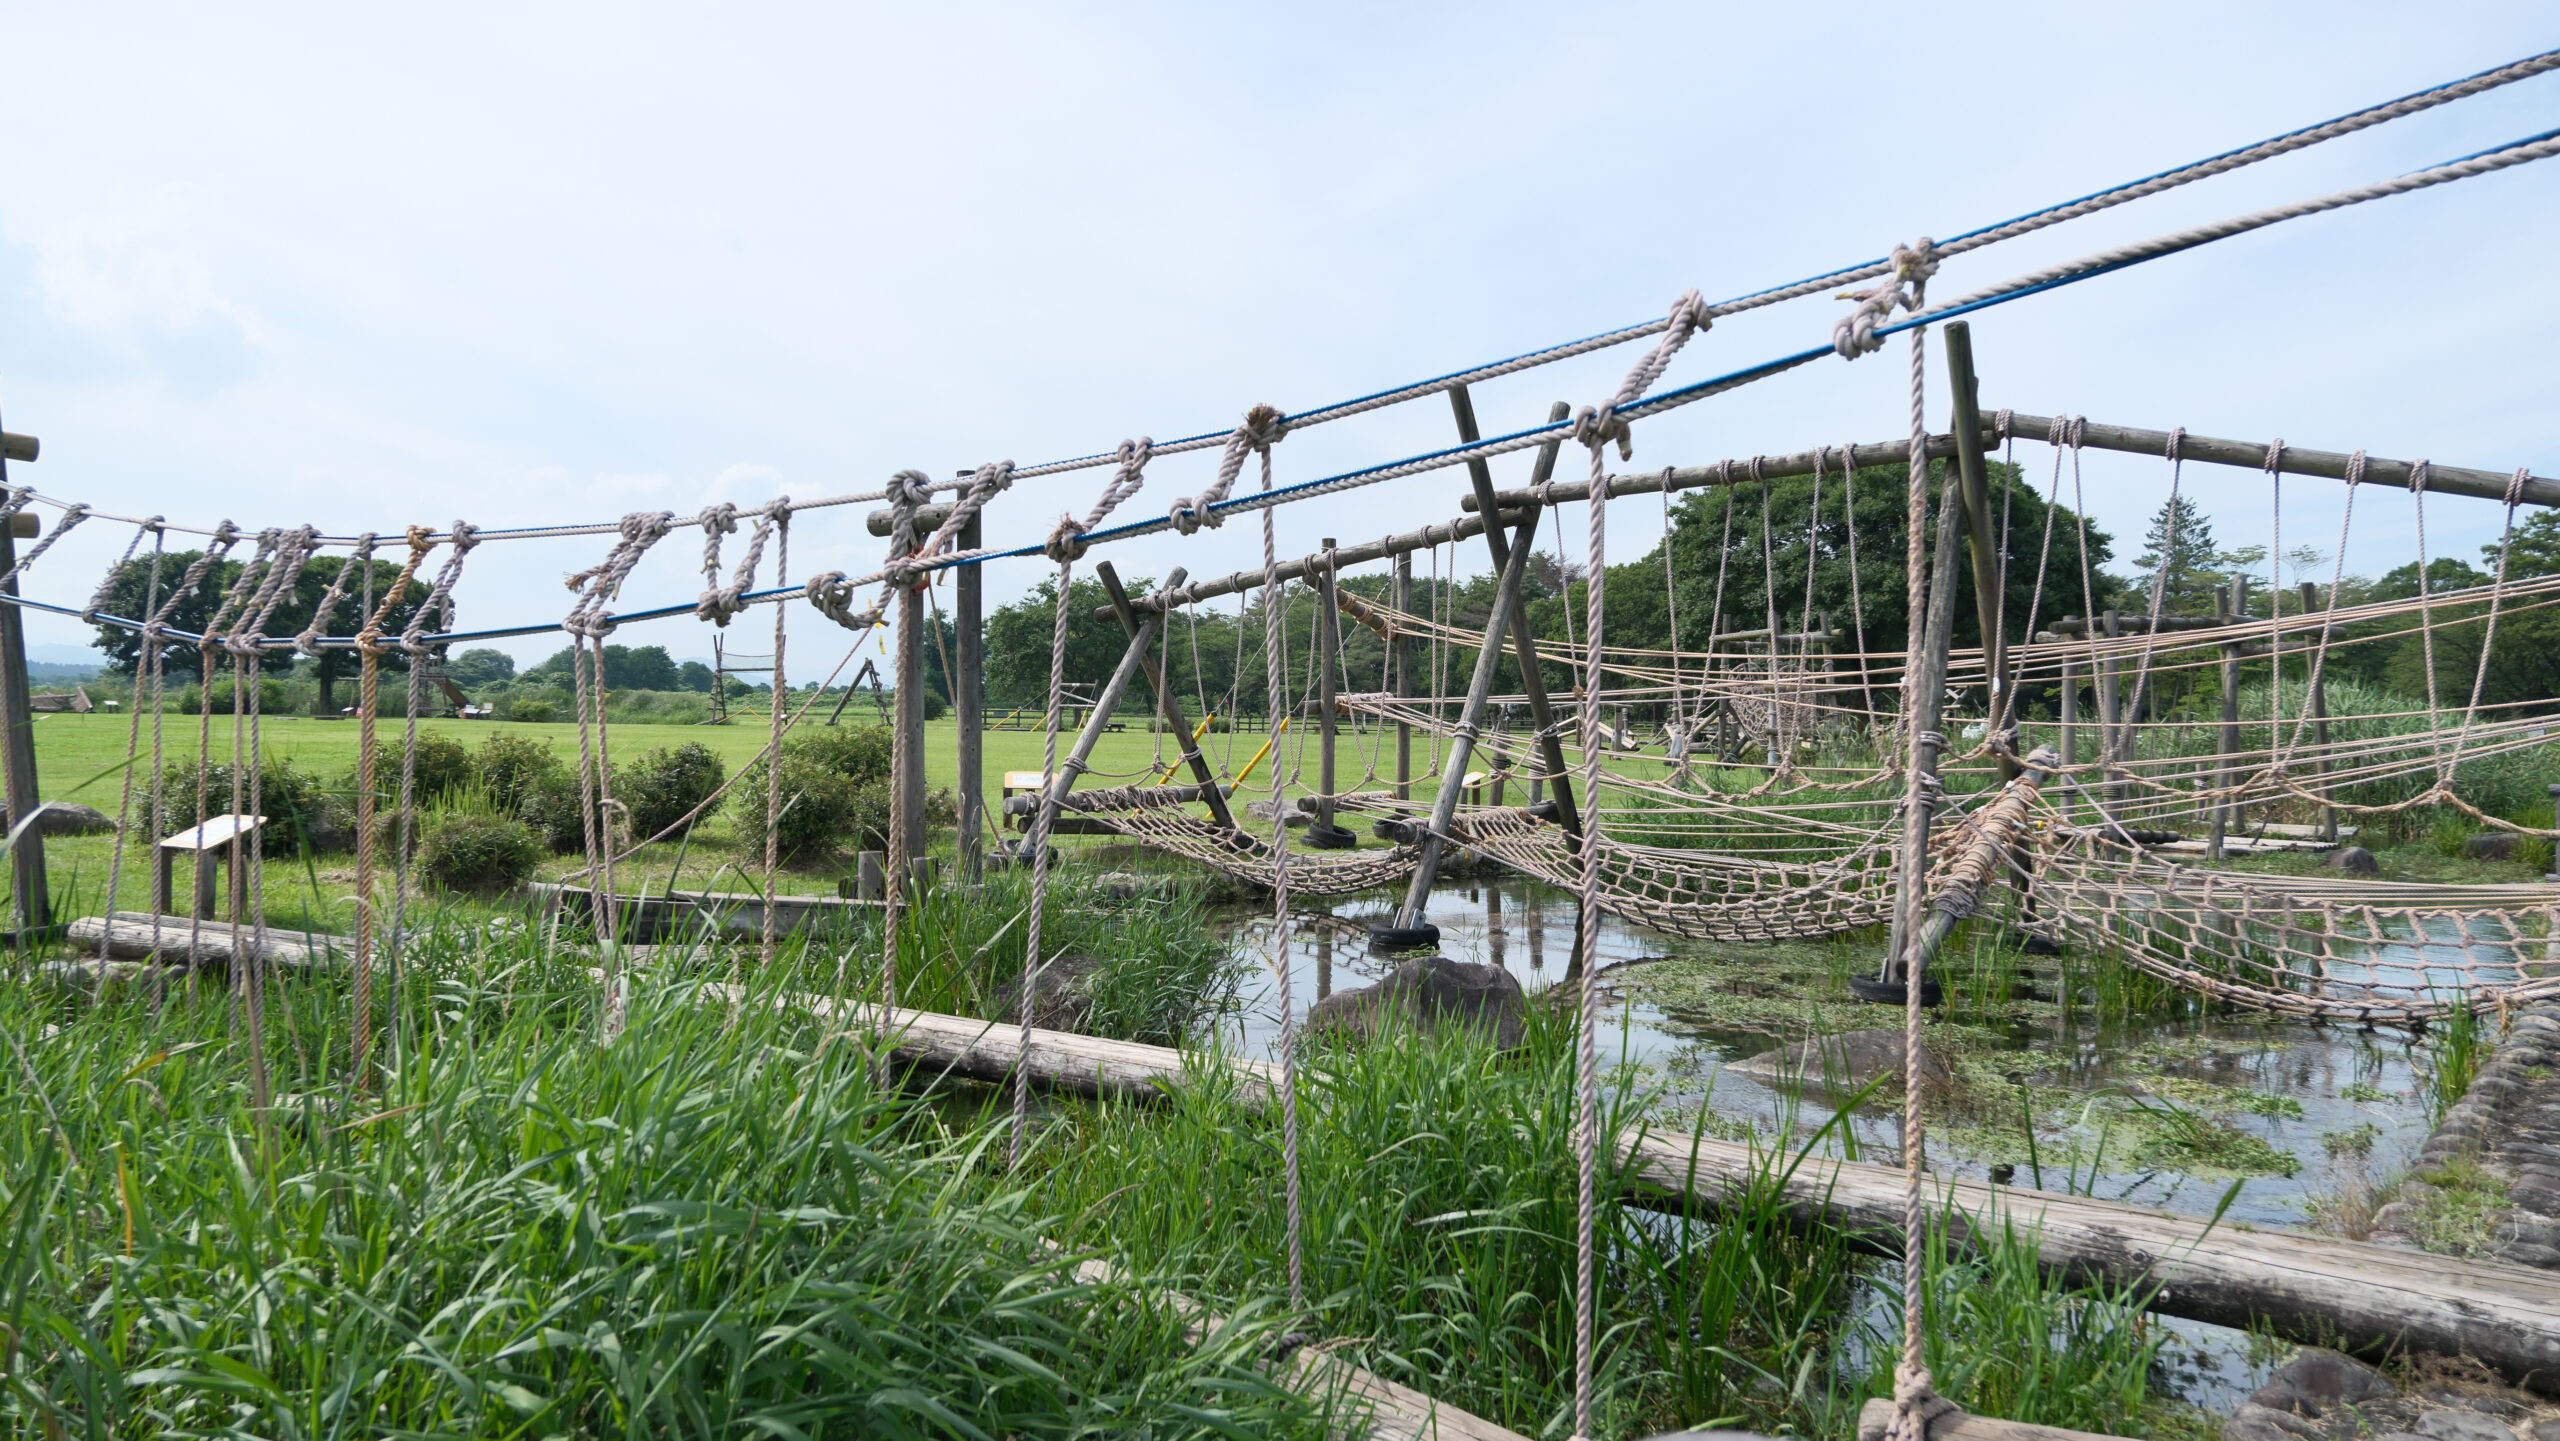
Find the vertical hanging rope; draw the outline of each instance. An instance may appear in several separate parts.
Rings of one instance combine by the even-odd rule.
[[[355,637],[359,658],[359,749],[356,794],[357,860],[351,1053],[356,1086],[365,1087],[373,1018],[373,974],[376,922],[375,876],[377,867],[379,781],[377,732],[382,631],[434,543],[426,526],[408,527],[409,557]],[[347,566],[362,569],[370,590],[370,544],[362,545]]]
[[[1579,905],[1583,923],[1577,926],[1576,1127],[1577,1177],[1575,1394],[1576,1436],[1593,1437],[1593,1384],[1596,1343],[1596,1200],[1598,1137],[1596,1062],[1598,902],[1602,893],[1600,845],[1587,843],[1581,849]],[[1605,519],[1609,483],[1600,446],[1592,445],[1585,617],[1586,642],[1585,667],[1593,680],[1580,699],[1583,797],[1598,797],[1603,755],[1599,671],[1602,661],[1605,594]]]
[[[787,606],[776,604],[774,620],[774,652],[768,748],[768,786],[764,862],[767,895],[761,925],[760,958],[769,968],[778,956],[779,788],[787,696],[786,665]],[[771,533],[777,546],[775,586],[788,585],[788,542],[789,502],[787,497],[776,500],[760,533]]]
[[[2435,746],[2438,776],[2436,789],[2440,792],[2450,788],[2451,772],[2441,740],[2439,683],[2437,675],[2431,581],[2428,572],[2425,495],[2430,477],[2430,462],[2422,458],[2412,462],[2409,483],[2415,515],[2418,595],[2421,622],[2420,627],[2427,693],[2430,737]],[[2282,441],[2270,445],[2268,466],[2274,468]]]
[[[1857,651],[1862,702],[1871,736],[1874,728],[1875,716],[1871,663],[1863,621],[1864,608],[1857,541],[1859,527],[1856,510],[1855,479],[1857,471],[1857,447],[1853,441],[1843,446],[1844,507],[1847,520],[1849,575],[1852,598],[1851,611],[1855,644]],[[1823,448],[1816,446],[1817,467],[1821,461]]]
[[[134,788],[133,771],[138,760],[142,711],[147,697],[144,683],[145,659],[137,654],[135,698],[129,720],[128,753],[122,778],[116,834],[112,852],[106,903],[107,915],[113,917],[129,831]],[[150,616],[158,607],[165,546],[165,518],[156,515],[138,527],[133,541],[81,618],[93,623],[146,533],[154,538],[143,615]],[[155,743],[152,761],[154,775],[150,827],[156,835],[158,829],[157,782],[161,759],[157,740],[156,695],[149,698],[155,713]],[[108,929],[101,932],[95,995],[103,998],[110,954]]]
[[[1008,1165],[1018,1165],[1029,1119],[1029,1075],[1038,982],[1044,953],[1043,927],[1048,879],[1051,823],[1064,693],[1063,669],[1067,643],[1073,558],[1061,558],[1056,584],[1048,692],[1045,712],[1041,802],[1034,810],[1027,834],[1033,880],[1026,910],[1026,949],[1017,1021],[1022,1029],[1022,1044],[1013,1083],[1013,1129],[1008,1145]]]
[[[1286,832],[1285,779],[1276,742],[1287,682],[1283,653],[1284,619],[1280,598],[1273,509],[1266,507],[1261,513],[1264,572],[1265,657],[1268,703],[1274,728],[1272,768],[1275,923],[1272,957],[1281,1009],[1279,1036],[1287,1265],[1291,1309],[1305,1310],[1298,1114],[1291,956],[1290,867]],[[1259,453],[1261,487],[1267,493],[1273,484],[1268,439],[1254,446]]]

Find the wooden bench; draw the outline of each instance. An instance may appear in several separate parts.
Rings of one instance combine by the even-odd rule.
[[[236,838],[244,843],[264,827],[266,817],[228,814],[217,816],[161,840],[157,845],[153,905],[156,913],[171,913],[173,867],[179,855],[195,856],[192,909],[184,914],[201,917],[214,915],[217,904],[215,875],[221,854]],[[238,916],[246,912],[246,866],[235,867],[230,884],[232,915]]]

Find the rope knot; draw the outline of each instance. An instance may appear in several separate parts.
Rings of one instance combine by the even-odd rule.
[[[1576,441],[1596,451],[1611,441],[1617,444],[1622,460],[1632,460],[1632,439],[1627,423],[1616,415],[1614,406],[1600,407],[1585,405],[1576,409],[1571,422],[1571,432]]]
[[[1086,548],[1081,540],[1086,530],[1085,525],[1070,514],[1063,513],[1044,544],[1043,552],[1051,561],[1062,565],[1082,557]]]
[[[1851,360],[1881,348],[1884,340],[1876,333],[1897,307],[1915,315],[1924,304],[1926,282],[1935,274],[1939,264],[1932,239],[1924,236],[1911,246],[1894,246],[1883,278],[1868,290],[1844,293],[1840,298],[1857,301],[1854,311],[1834,323],[1832,342],[1836,353]]]
[[[1287,434],[1287,416],[1277,408],[1267,404],[1258,404],[1248,411],[1237,433],[1248,448],[1257,452],[1267,451]]]

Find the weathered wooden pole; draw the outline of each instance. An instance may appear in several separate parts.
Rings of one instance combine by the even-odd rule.
[[[1404,626],[1398,624],[1390,642],[1393,660],[1393,692],[1401,700],[1409,700],[1413,696],[1411,640]],[[1411,799],[1412,755],[1412,726],[1401,718],[1396,724],[1396,766],[1394,795],[1400,802]],[[1411,552],[1397,555],[1394,573],[1393,608],[1401,614],[1410,614],[1412,607],[1412,571]]]
[[[21,611],[15,604],[0,604],[0,723],[6,726],[5,745],[0,745],[0,764],[5,764],[5,791],[9,825],[14,828],[32,814],[40,803],[30,704],[30,693]],[[14,885],[14,918],[21,945],[51,919],[43,840],[38,826],[28,826],[18,837],[11,856]],[[36,516],[20,511],[0,531],[0,574],[15,567],[14,539],[39,534]],[[9,436],[9,444],[0,447],[0,489],[7,485],[6,458],[32,461],[39,451],[34,437]],[[19,592],[14,577],[0,586],[11,597]]]
[[[902,587],[898,594],[898,683],[893,713],[893,783],[898,803],[897,838],[893,850],[892,885],[912,885],[907,873],[927,853],[924,814],[923,696],[924,690],[924,597],[920,586]]]
[[[2325,692],[2325,673],[2315,653],[2308,662],[2311,706],[2318,754],[2314,762],[2315,786],[2324,799],[2321,807],[2320,840],[2334,845],[2338,839],[2337,811],[2334,805],[2328,803],[2327,778],[2330,766],[2328,751],[2330,739]],[[2312,582],[2303,582],[2300,588],[2305,615],[2316,609],[2316,589]],[[2325,645],[2328,635],[2324,625],[2321,642]]]
[[[1509,598],[1508,626],[1534,728],[1540,738],[1540,761],[1547,774],[1558,821],[1578,854],[1583,830],[1568,772],[1561,736],[1545,683],[1534,636],[1527,623],[1524,591],[1515,587]],[[1507,568],[1510,551],[1533,533],[1540,508],[1534,506],[1524,515],[1517,533],[1507,541],[1499,525],[1487,524],[1483,532],[1497,574]],[[1472,444],[1482,438],[1467,388],[1455,386],[1448,392],[1461,441]],[[1490,503],[1495,491],[1487,462],[1477,458],[1466,463],[1473,493],[1485,516],[1498,518],[1501,512]],[[1532,489],[1551,480],[1561,444],[1560,439],[1539,448],[1532,472]],[[1571,407],[1560,401],[1550,404],[1549,422],[1565,419]]]
[[[2060,693],[2058,722],[2061,755],[2065,768],[2077,763],[2077,732],[2079,680],[2073,659],[2066,650],[2060,662]]]
[[[1533,510],[1525,514],[1500,574],[1471,684],[1447,753],[1430,821],[1421,842],[1407,897],[1389,925],[1371,927],[1372,942],[1388,946],[1417,946],[1437,943],[1438,930],[1423,919],[1444,846],[1463,788],[1462,782],[1499,665],[1504,638],[1519,598],[1540,512]]]
[[[2125,796],[2118,774],[2118,763],[2123,750],[2126,719],[2122,710],[2117,661],[2111,650],[2097,658],[2095,665],[2097,671],[2101,761],[2105,775],[2103,812],[2109,821],[2119,821]],[[2112,607],[2102,614],[2103,631],[2111,641],[2122,634],[2122,616]]]
[[[972,564],[959,567],[954,584],[954,615],[956,634],[956,674],[952,679],[954,711],[957,728],[958,808],[957,840],[961,875],[966,882],[978,881],[983,867],[984,763],[983,566]],[[982,547],[982,513],[973,513],[957,534],[957,544],[964,550]]]
[[[1039,803],[1046,815],[1030,833],[1036,835],[1054,834],[1054,824],[1059,807],[1079,776],[1088,766],[1092,753],[1130,683],[1151,658],[1152,647],[1167,614],[1162,608],[1145,614],[1115,670],[1089,711],[1070,753],[1055,775],[1048,777]],[[1166,588],[1178,586],[1187,573],[1179,566],[1167,577]],[[1204,788],[1214,794],[1215,785]]]
[[[1978,385],[1966,322],[1955,321],[1945,327],[1945,346],[1950,367],[1957,468],[1967,525],[1968,543],[1985,664],[1988,725],[1996,732],[2011,718],[2005,714],[2008,691],[2005,638],[2001,632],[2000,604],[2005,586],[2005,559],[1994,530],[1978,402]],[[2017,763],[2003,754],[1998,758],[1999,774],[2004,782],[2018,775]]]
[[[1327,537],[1322,544],[1325,562],[1315,580],[1317,644],[1319,728],[1319,790],[1305,842],[1318,849],[1344,849],[1356,844],[1356,837],[1336,828],[1334,798],[1337,788],[1338,701],[1337,680],[1340,667],[1341,642],[1335,538]]]
[[[2225,794],[2232,784],[2238,766],[2241,647],[2236,641],[2226,640],[2219,646],[2221,693],[2218,757],[2215,772],[2216,795],[2211,808],[2207,842],[2207,860],[2219,862],[2224,858],[2227,831],[2238,809]],[[2246,615],[2248,578],[2236,574],[2218,596],[2220,616],[2228,626]]]
[[[1237,829],[1225,792],[1194,738],[1180,700],[1150,647],[1140,655],[1140,664],[1157,697],[1159,722],[1173,733],[1182,749],[1181,759],[1190,769],[1215,820],[1226,830]],[[1135,642],[1144,628],[1110,561],[1097,562],[1096,572],[1127,635]],[[1170,630],[1169,622],[1159,620],[1153,627],[1158,636]]]

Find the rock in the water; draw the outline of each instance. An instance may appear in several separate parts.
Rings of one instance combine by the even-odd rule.
[[[2347,874],[2377,877],[2380,873],[2379,863],[2370,851],[2360,846],[2347,846],[2332,852],[2327,859],[2326,864]]]
[[[1889,1077],[1888,1086],[1900,1080],[1905,1070],[1903,1035],[1899,1030],[1872,1029],[1821,1036],[1777,1048],[1732,1064],[1727,1068],[1775,1087],[1810,1088],[1835,1094],[1853,1093],[1880,1077]],[[1923,1048],[1921,1060],[1925,1082],[1932,1088],[1943,1087],[1951,1079],[1947,1069]]]
[[[1103,965],[1093,956],[1069,952],[1050,961],[1040,969],[1032,1026],[1038,1029],[1081,1031],[1091,1015],[1094,1002],[1089,988]],[[997,989],[992,1018],[1009,1023],[1019,1023],[1025,976],[1018,975]]]
[[[2538,1422],[2530,1430],[2531,1441],[2560,1441],[2560,1419]]]
[[[70,802],[54,801],[42,803],[35,829],[43,836],[73,836],[112,833],[117,829],[115,821],[95,808]]]
[[[2475,833],[2464,839],[2462,853],[2465,858],[2504,861],[2513,858],[2518,839],[2514,833],[2494,830]]]
[[[2373,1367],[2332,1350],[2306,1347],[2271,1375],[2268,1390],[2280,1387],[2299,1398],[2321,1405],[2348,1404],[2396,1395],[2398,1389]]]
[[[1334,1034],[1360,1043],[1395,1025],[1428,1032],[1457,1027],[1485,1037],[1507,1050],[1523,1042],[1527,1000],[1517,980],[1501,967],[1431,955],[1405,961],[1379,984],[1333,994],[1317,1002],[1309,1013],[1307,1027],[1310,1036]]]
[[[2430,1412],[2420,1418],[2417,1429],[2420,1435],[2434,1441],[2518,1441],[2514,1429],[2504,1421],[2474,1410],[2440,1410]]]

